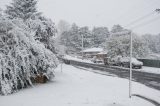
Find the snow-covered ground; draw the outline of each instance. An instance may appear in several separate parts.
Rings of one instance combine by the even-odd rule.
[[[143,66],[142,69],[135,69],[133,70],[140,71],[150,73],[160,74],[160,68],[152,67]],[[91,63],[95,64],[89,60],[87,60],[83,59],[83,60],[79,58],[67,55],[66,54],[65,58],[71,60],[79,61],[80,62]],[[115,67],[127,69],[125,67],[113,66],[111,67]]]
[[[61,70],[60,65],[55,71],[56,77],[54,78],[52,82],[45,84],[40,85],[36,85],[32,88],[28,88],[20,91],[11,95],[5,96],[0,96],[0,106],[154,106],[153,104],[140,98],[136,97],[134,97],[131,99],[128,98],[128,81],[129,80],[120,78],[103,75],[98,74],[71,66],[63,64],[63,69],[62,73]],[[148,98],[150,98],[157,101],[160,101],[160,91],[155,90],[147,87],[141,84],[134,82],[133,85],[133,93],[135,94],[139,94]]]
[[[64,58],[66,59],[73,60],[81,62],[90,63],[94,63],[90,61],[92,60],[81,59],[76,57],[77,56],[74,57],[69,55],[65,55]]]
[[[140,68],[139,71],[144,71],[149,73],[153,73],[160,74],[160,68],[152,67],[143,66],[141,70]]]

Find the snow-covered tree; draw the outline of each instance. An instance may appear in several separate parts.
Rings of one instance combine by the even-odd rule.
[[[129,56],[130,52],[130,35],[124,35],[122,36],[122,35],[120,36],[112,37],[108,40],[107,45],[108,54],[112,57],[119,56],[117,55],[125,56]],[[133,56],[137,58],[142,57],[144,57],[148,55],[149,50],[147,45],[145,41],[143,41],[141,37],[140,37],[135,34],[133,36]]]
[[[118,25],[114,25],[111,30],[111,33],[115,33],[123,31],[124,29],[122,26]]]
[[[60,20],[57,26],[57,28],[59,36],[64,32],[69,30],[70,28],[70,24],[64,20]]]
[[[13,19],[14,18],[20,18],[24,20],[24,21],[32,17],[36,16],[40,14],[41,13],[37,12],[37,8],[36,7],[37,1],[35,0],[13,0],[13,2],[8,6],[7,7],[6,11],[4,11],[8,14],[9,18]]]
[[[54,43],[56,51],[57,52],[61,54],[63,54],[60,52],[64,51],[63,53],[65,53],[64,49],[63,50],[64,46],[64,45],[61,44],[61,37],[63,32],[68,31],[69,31],[71,27],[69,23],[64,20],[60,20],[58,24],[56,25],[57,31],[57,33],[54,40]],[[61,47],[62,50],[60,50]]]
[[[34,38],[35,36],[35,40],[38,40],[44,44],[46,48],[52,50],[50,51],[55,52],[55,47],[53,45],[54,42],[52,37],[55,36],[56,31],[55,24],[51,19],[48,19],[42,16],[41,17],[41,13],[37,11],[36,4],[37,6],[37,1],[35,0],[13,0],[13,2],[9,5],[11,6],[7,6],[7,8],[5,12],[7,13],[9,18],[13,19],[17,18],[22,19],[25,23],[30,29],[30,31],[35,33]]]
[[[35,40],[38,40],[44,44],[46,48],[51,50],[51,51],[55,53],[54,40],[55,35],[57,32],[57,28],[56,30],[55,25],[54,21],[53,23],[51,19],[47,19],[47,18],[40,16],[42,17],[37,17],[34,19],[30,19],[26,22],[25,22],[32,32],[36,33],[35,34],[34,36]]]
[[[2,15],[2,9],[0,7],[0,18]]]
[[[46,49],[44,45],[40,42],[34,38],[35,33],[31,30],[30,29],[23,20],[19,19],[9,19],[1,15],[0,20],[0,93],[4,95],[12,93],[18,90],[31,85],[34,81],[34,79],[37,75],[41,75],[46,76],[47,79],[50,79],[54,74],[54,70],[56,67],[58,62],[55,56],[50,50]]]
[[[68,50],[67,51],[71,52],[80,51],[81,49],[81,40],[80,42],[81,36],[79,34],[79,27],[75,24],[74,23],[69,31],[67,31],[63,32],[61,38],[61,44],[66,46]]]
[[[147,43],[151,51],[151,52],[156,53],[160,53],[160,34],[156,35],[146,34],[142,36],[143,40],[145,40]]]
[[[91,38],[91,32],[90,32],[88,27],[79,27],[75,24],[74,23],[69,31],[67,31],[63,32],[61,38],[61,44],[66,46],[67,47],[67,51],[72,52],[78,52],[82,50],[82,35],[84,39],[83,47],[86,48],[90,47],[91,45],[90,46]]]
[[[157,53],[160,53],[160,34],[159,34],[155,37],[156,39],[156,45],[155,43]]]
[[[88,48],[92,46],[91,45],[92,37],[91,32],[87,26],[83,27],[82,26],[79,30],[79,34],[81,38],[83,35],[83,46],[84,48]],[[79,40],[82,41],[82,38]],[[82,42],[80,45],[82,46]]]
[[[106,40],[109,36],[109,32],[107,27],[94,27],[92,31],[92,43],[93,41],[92,45],[95,47],[98,47],[102,45]]]
[[[127,35],[131,32],[130,30],[126,29],[125,30],[122,26],[118,25],[114,25],[111,30],[110,33],[110,37],[122,36]]]

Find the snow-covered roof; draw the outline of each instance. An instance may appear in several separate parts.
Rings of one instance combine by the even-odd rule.
[[[83,52],[102,52],[104,50],[101,48],[91,48],[87,49],[82,51]]]
[[[107,54],[107,52],[105,51],[103,51],[99,53],[97,54]]]

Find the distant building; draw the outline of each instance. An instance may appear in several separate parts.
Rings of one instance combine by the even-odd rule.
[[[97,55],[103,55],[100,53],[104,53],[104,50],[101,48],[88,48],[90,49],[86,49],[80,52],[83,53],[84,57],[91,58],[93,58],[95,55],[97,58]]]
[[[95,56],[99,59],[104,60],[105,57],[107,57],[107,52],[105,51],[103,51],[99,53]]]

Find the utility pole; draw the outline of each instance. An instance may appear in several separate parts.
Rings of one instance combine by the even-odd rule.
[[[84,51],[83,52],[84,48],[84,37],[82,33],[82,60],[84,55],[83,53]]]
[[[129,74],[130,72],[129,79],[129,98],[133,97],[132,96],[132,46],[133,46],[132,42],[133,44],[132,40],[132,36],[133,34],[131,30],[130,35],[130,69]],[[160,13],[160,9],[156,9],[155,12]],[[141,18],[140,17],[140,19],[141,19]]]
[[[132,96],[132,32],[130,32],[130,71],[129,84],[129,98],[133,97]]]
[[[61,73],[62,71],[62,66],[63,62],[61,62]]]

